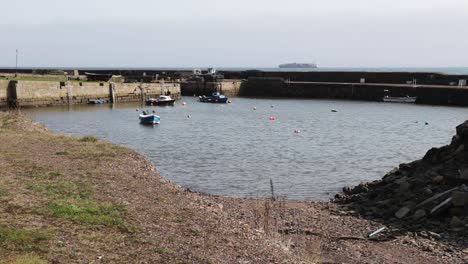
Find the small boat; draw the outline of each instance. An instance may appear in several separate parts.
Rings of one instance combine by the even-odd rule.
[[[161,95],[157,98],[149,98],[145,100],[146,105],[160,105],[158,106],[165,105],[174,105],[175,101],[176,100],[170,97],[172,96],[165,95]]]
[[[199,96],[199,101],[201,102],[218,103],[226,103],[228,102],[228,98],[227,97],[223,95],[218,92],[213,92],[211,96]]]
[[[386,96],[383,97],[383,101],[385,102],[402,103],[415,103],[417,97],[412,97],[408,96],[404,97],[394,97],[386,95]]]
[[[160,122],[160,116],[154,114],[149,114],[145,112],[142,112],[144,113],[139,115],[140,123],[145,124],[150,124],[154,125],[155,124],[159,124]]]
[[[91,99],[93,100],[88,100],[88,104],[105,104],[106,102],[106,100],[102,99]]]

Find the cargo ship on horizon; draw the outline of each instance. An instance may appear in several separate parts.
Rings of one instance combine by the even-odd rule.
[[[279,68],[316,68],[318,67],[316,63],[286,63],[285,64],[281,64],[280,63]]]

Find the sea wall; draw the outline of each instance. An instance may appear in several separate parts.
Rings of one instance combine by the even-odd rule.
[[[460,80],[468,80],[468,75],[454,74],[448,74],[433,72],[383,72],[361,71],[336,72],[330,71],[290,72],[274,71],[254,71],[232,72],[225,72],[224,75],[228,78],[234,78],[236,75],[238,79],[261,78],[282,78],[286,80],[298,82],[326,82],[349,83],[362,83],[360,82],[371,83],[400,84],[412,84],[414,83],[423,85],[448,85],[457,86]]]
[[[223,81],[215,82],[190,81],[188,81],[181,83],[181,91],[182,95],[190,96],[195,95],[208,95],[213,92],[218,91],[222,93],[227,96],[237,96],[240,94],[241,88],[243,81],[236,79],[224,79]]]
[[[0,80],[0,107],[6,107],[13,102],[15,106],[26,107],[45,106],[88,103],[89,100],[96,99],[103,99],[109,101],[115,100],[115,102],[136,101],[142,100],[142,96],[147,97],[157,96],[160,94],[170,94],[176,98],[180,97],[180,85],[177,83],[147,83],[143,84],[135,83],[119,83],[97,82],[68,82],[46,81],[12,81]]]
[[[245,96],[268,97],[286,97],[332,99],[345,99],[375,101],[381,101],[385,95],[398,96],[417,96],[416,103],[422,104],[443,105],[468,106],[468,87],[464,86],[430,85],[396,84],[376,83],[349,83],[327,82],[293,82],[277,77],[250,77],[246,83],[241,95]]]

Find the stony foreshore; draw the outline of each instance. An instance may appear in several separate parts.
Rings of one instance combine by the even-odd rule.
[[[99,140],[91,136],[80,138],[58,135],[16,113],[0,113],[0,263],[232,263],[463,263],[467,261],[466,244],[456,244],[457,236],[449,232],[440,234],[425,229],[407,230],[389,225],[379,218],[365,217],[331,202],[296,202],[279,199],[246,199],[212,196],[191,192],[163,178],[145,157],[131,150]],[[386,225],[388,229],[368,239],[368,234]]]

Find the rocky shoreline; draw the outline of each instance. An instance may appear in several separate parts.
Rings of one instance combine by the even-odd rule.
[[[380,180],[368,183],[362,183],[353,188],[343,187],[343,194],[336,195],[336,202],[353,211],[368,218],[378,219],[400,233],[409,232],[424,237],[428,237],[446,242],[448,252],[454,252],[461,249],[467,255],[466,248],[468,241],[468,151],[465,147],[468,143],[468,121],[456,127],[456,134],[449,145],[438,148],[431,148],[422,159],[406,164],[402,164],[387,174]],[[432,249],[429,245],[428,250]]]
[[[0,112],[0,165],[2,169],[0,183],[0,263],[242,263],[463,263],[467,262],[466,241],[458,245],[455,234],[466,234],[459,231],[440,232],[436,229],[427,227],[432,221],[449,218],[441,214],[435,219],[428,217],[415,228],[412,221],[413,209],[401,219],[392,216],[406,200],[389,209],[385,207],[392,220],[387,222],[386,217],[369,214],[365,202],[378,202],[369,195],[384,183],[363,184],[360,188],[367,191],[358,193],[356,188],[348,190],[357,194],[341,196],[336,202],[300,202],[281,199],[243,199],[195,193],[180,187],[160,176],[153,164],[143,156],[131,150],[90,137],[77,138],[57,135],[19,115]],[[411,191],[414,183],[409,175],[422,170],[414,162],[406,175],[403,168],[384,177],[394,184],[405,177]],[[430,161],[443,156],[446,151],[433,151]],[[383,227],[387,229],[371,237],[368,235]],[[438,185],[440,189],[432,188],[433,195],[446,189]],[[423,194],[416,202],[430,196]]]

